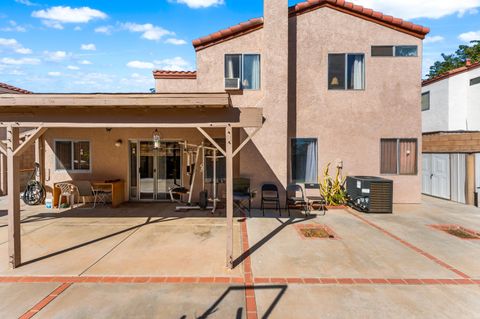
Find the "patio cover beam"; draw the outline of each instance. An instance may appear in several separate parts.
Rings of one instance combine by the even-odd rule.
[[[47,129],[48,128],[42,127],[38,127],[31,135],[27,137],[23,143],[14,151],[13,156],[19,156],[24,152],[26,151],[28,147],[34,143],[38,138],[44,134]]]
[[[216,143],[214,139],[204,130],[200,127],[197,127],[197,130],[201,132],[202,136],[203,134],[211,144],[216,147],[218,151],[224,156],[226,156],[226,154],[225,150]]]
[[[233,157],[235,157],[241,150],[256,134],[260,129],[262,127],[257,127],[253,133],[249,135],[248,136],[236,149],[233,153]]]
[[[7,147],[1,140],[0,143],[0,153],[1,153],[5,155],[7,155]]]

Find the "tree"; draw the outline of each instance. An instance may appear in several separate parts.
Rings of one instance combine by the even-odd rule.
[[[480,40],[475,40],[470,42],[472,46],[464,45],[460,45],[454,54],[447,55],[442,53],[443,60],[437,61],[430,67],[429,74],[426,75],[429,79],[440,75],[454,69],[464,66],[466,63],[467,59],[470,59],[472,63],[476,62],[480,62]]]

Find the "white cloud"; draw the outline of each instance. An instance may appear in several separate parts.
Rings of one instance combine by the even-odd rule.
[[[189,69],[190,65],[186,60],[181,57],[175,57],[173,58],[154,61],[155,65],[159,68],[164,70],[177,71],[184,71]]]
[[[32,50],[27,48],[24,48],[17,40],[12,38],[8,39],[4,38],[0,38],[0,47],[5,47],[17,53],[22,54],[31,54],[32,52]]]
[[[69,65],[68,64],[67,69],[72,70],[77,70],[81,69],[77,66]]]
[[[79,64],[86,65],[90,65],[93,63],[91,61],[87,60],[83,60],[79,62]]]
[[[476,8],[480,7],[480,0],[459,0],[455,1],[449,0],[425,0],[421,1],[415,0],[391,0],[387,1],[369,0],[355,0],[355,4],[361,5],[391,15],[405,19],[426,18],[432,18],[437,19],[448,15],[455,14],[461,16],[466,13],[475,14]]]
[[[48,72],[49,77],[50,76],[52,76],[56,77],[62,75],[60,74],[62,73],[58,72],[54,71],[56,72]]]
[[[32,2],[28,0],[15,0],[15,2],[28,6],[38,6],[39,4]]]
[[[435,43],[440,42],[444,40],[444,37],[440,36],[428,36],[423,40],[424,44],[433,43]]]
[[[81,46],[81,50],[91,51],[95,51],[96,49],[96,48],[95,44],[82,44]]]
[[[111,34],[113,30],[113,26],[109,25],[105,26],[101,26],[94,29],[95,32],[98,33],[102,33],[108,35],[110,35]]]
[[[472,31],[460,34],[458,37],[461,41],[468,42],[475,40],[480,40],[480,30],[478,31]]]
[[[63,51],[44,51],[44,54],[48,60],[56,61],[60,61],[64,59],[69,55],[67,52]]]
[[[170,38],[166,40],[165,43],[169,44],[178,45],[185,45],[187,42],[185,40],[173,38]]]
[[[76,31],[80,31],[83,29],[79,26],[76,26],[76,28],[75,26],[73,30]]]
[[[150,62],[147,62],[135,60],[127,63],[127,67],[133,68],[144,69],[154,69],[155,67],[155,65],[154,64]]]
[[[141,24],[126,22],[128,23],[121,24],[123,28],[132,32],[137,32],[142,33],[141,37],[148,40],[152,40],[157,41],[166,35],[174,35],[174,33],[163,28],[149,23],[145,24]]]
[[[0,64],[1,63],[9,65],[35,65],[40,63],[40,60],[35,58],[22,58],[18,59],[10,58],[3,58],[0,60]]]
[[[15,20],[10,20],[9,23],[10,26],[1,28],[0,31],[9,32],[26,32],[27,30],[25,26],[18,25]]]
[[[42,23],[49,27],[60,29],[64,28],[62,24],[69,23],[87,23],[92,20],[97,19],[105,19],[108,17],[104,12],[94,9],[88,7],[72,8],[68,6],[56,6],[44,10],[40,10],[32,12],[32,17],[43,19]]]
[[[186,4],[188,7],[196,9],[199,8],[204,8],[212,6],[220,5],[224,4],[224,0],[176,0],[174,1],[181,4]],[[170,0],[169,0],[171,2],[175,0]]]

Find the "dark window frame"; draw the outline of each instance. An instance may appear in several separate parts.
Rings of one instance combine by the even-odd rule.
[[[398,175],[403,176],[414,176],[418,175],[418,162],[419,158],[418,156],[419,152],[418,147],[418,138],[380,138],[380,175],[387,175],[394,176]],[[410,173],[401,173],[401,169],[400,165],[401,159],[401,149],[400,147],[402,142],[415,142],[415,164],[414,171]],[[383,158],[382,149],[382,141],[396,141],[396,169],[395,173],[389,172],[383,172],[382,169]]]
[[[421,112],[430,110],[431,104],[430,95],[430,91],[426,91],[421,93]],[[426,106],[424,106],[423,102],[423,98],[424,96],[428,96],[428,105]]]
[[[54,139],[54,147],[55,167],[55,171],[62,171],[83,173],[90,173],[92,168],[91,142],[88,140],[82,140],[60,139]],[[80,143],[88,143],[88,169],[81,169],[75,168],[76,165],[74,161],[79,160],[75,158],[75,145]],[[57,155],[57,143],[70,143],[70,164],[69,168],[64,167],[63,164]]]
[[[471,86],[475,85],[480,84],[480,76],[478,77],[477,77],[470,79],[470,86]]]
[[[416,45],[372,45],[371,48],[371,57],[398,57],[411,58],[418,57],[418,46]],[[403,48],[401,47],[410,48],[415,48],[416,50],[416,54],[414,55],[397,55],[397,48]],[[373,53],[373,48],[389,48],[393,49],[391,55],[378,55]]]
[[[366,59],[364,53],[329,53],[327,57],[327,89],[333,91],[366,91]],[[362,83],[362,88],[360,89],[349,88],[348,64],[348,60],[349,56],[363,56]],[[344,55],[344,63],[343,67],[344,73],[343,84],[343,88],[339,87],[331,87],[330,77],[331,73],[330,68],[330,60],[331,56],[341,56]]]
[[[240,58],[239,65],[239,74],[240,86],[240,90],[257,91],[261,90],[261,79],[262,69],[261,54],[259,53],[227,53],[225,54],[224,55],[224,79],[226,79],[226,71],[227,57],[230,56],[237,56]],[[258,88],[245,88],[243,84],[244,80],[244,67],[245,69],[244,58],[246,56],[258,56],[259,62],[259,81]]]
[[[289,158],[290,166],[290,179],[292,183],[318,183],[318,175],[319,151],[318,138],[314,138],[292,137],[290,140],[290,154]],[[313,141],[315,144],[316,157],[315,174],[315,180],[311,181],[306,181],[305,176],[302,178],[297,178],[296,174],[294,164],[298,161],[294,160],[294,156],[296,160],[296,153],[294,152],[295,148],[294,147],[294,143],[298,140],[304,140]]]

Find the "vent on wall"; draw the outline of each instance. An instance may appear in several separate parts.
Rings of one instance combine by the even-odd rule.
[[[393,209],[393,182],[394,181],[382,178],[369,176],[349,176],[346,181],[347,187],[347,192],[351,199],[354,208],[361,211],[369,213],[392,213]]]
[[[228,90],[239,90],[240,88],[240,79],[238,78],[225,78],[225,89]]]

